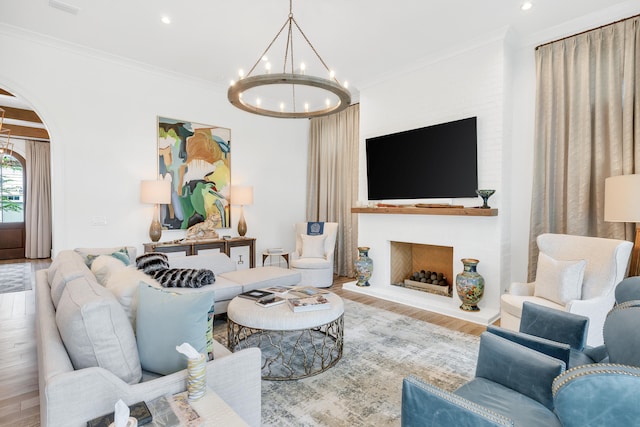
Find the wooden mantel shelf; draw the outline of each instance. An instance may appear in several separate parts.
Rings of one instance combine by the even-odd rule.
[[[498,209],[489,208],[485,209],[474,207],[454,208],[456,207],[351,207],[351,213],[380,214],[406,214],[429,215],[447,215],[470,216],[498,216]]]

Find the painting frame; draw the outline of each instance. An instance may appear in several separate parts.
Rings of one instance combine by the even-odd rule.
[[[158,179],[171,181],[171,203],[160,207],[160,221],[163,228],[170,230],[187,229],[209,218],[216,228],[230,228],[231,224],[229,199],[231,184],[231,128],[209,125],[190,121],[157,116],[157,145]]]

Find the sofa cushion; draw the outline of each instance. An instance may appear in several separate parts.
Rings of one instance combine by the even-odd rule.
[[[104,285],[116,298],[123,308],[127,316],[130,321],[134,331],[136,327],[138,296],[138,286],[142,283],[159,288],[161,287],[159,283],[150,276],[145,274],[141,271],[132,266],[128,266],[112,273]]]
[[[300,273],[289,269],[282,268],[275,266],[267,266],[241,270],[225,273],[219,276],[239,284],[242,286],[242,292],[262,288],[279,285],[286,286],[290,286],[297,285],[301,279]]]
[[[74,251],[70,250],[63,250],[56,255],[51,264],[47,270],[47,275],[48,283],[51,284],[57,271],[59,267],[69,262],[78,262],[84,264],[82,257]]]
[[[129,246],[122,246],[118,247],[96,248],[77,248],[73,250],[81,256],[89,268],[93,262],[99,255],[107,255],[112,256],[121,260],[128,265],[132,263],[135,259],[136,253],[136,248]]]
[[[326,235],[309,235],[301,234],[300,237],[302,241],[302,247],[301,258],[325,258],[325,241],[327,237]]]
[[[104,286],[113,272],[118,270],[125,269],[128,265],[119,258],[108,255],[100,255],[92,262],[91,267],[91,271],[94,275],[99,284]]]
[[[137,342],[141,365],[144,370],[165,375],[187,368],[187,359],[176,351],[176,347],[186,342],[192,346],[199,352],[204,354],[207,350],[206,336],[210,317],[209,313],[213,307],[214,299],[213,292],[202,292],[186,294],[177,294],[145,285],[139,285],[139,292],[136,328],[138,338]]]
[[[169,258],[170,268],[189,268],[200,269],[204,268],[212,270],[217,275],[236,270],[236,264],[225,253],[204,253],[202,254],[187,256],[178,256]]]
[[[131,325],[123,309],[114,296],[106,289],[98,284],[82,276],[69,282],[65,287],[56,312],[56,323],[74,368],[102,367],[131,385],[141,380],[141,370],[136,343]]]
[[[538,262],[536,275],[534,296],[544,298],[557,303],[564,305],[572,300],[581,299],[583,279],[586,265],[586,260],[558,260],[551,257],[540,251]]]
[[[84,276],[87,280],[96,281],[90,271],[80,258],[76,259],[72,259],[58,266],[51,282],[50,282],[52,302],[57,309],[57,307],[67,284],[71,281]]]

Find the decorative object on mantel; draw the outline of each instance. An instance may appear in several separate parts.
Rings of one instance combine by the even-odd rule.
[[[233,186],[231,189],[231,204],[237,205],[241,205],[241,209],[240,218],[238,224],[238,230],[239,236],[245,236],[247,229],[247,225],[244,217],[243,210],[243,205],[251,205],[253,202],[253,187],[249,186]]]
[[[490,196],[492,196],[495,192],[495,190],[491,189],[480,189],[476,190],[476,192],[483,200],[483,205],[480,207],[484,209],[489,209],[490,207],[488,204],[488,200]]]
[[[480,309],[477,305],[482,298],[484,291],[485,282],[483,276],[476,272],[476,268],[479,261],[478,259],[465,258],[461,260],[464,266],[464,270],[456,276],[456,287],[457,293],[462,302],[460,309],[467,311],[480,311]]]
[[[143,203],[154,204],[154,216],[149,229],[149,235],[153,243],[160,240],[162,233],[162,228],[159,219],[159,204],[167,204],[171,202],[171,184],[169,181],[157,180],[143,180],[141,183],[140,201]]]
[[[347,108],[351,102],[351,95],[347,88],[347,83],[341,84],[310,42],[293,16],[291,0],[287,19],[271,42],[246,75],[240,69],[238,82],[232,81],[228,91],[228,99],[234,106],[250,113],[279,118],[305,118],[318,117],[339,112]],[[283,32],[286,27],[287,33],[281,73],[271,73],[271,59],[267,56],[271,48]],[[309,51],[295,50],[300,57],[306,55],[311,58],[316,57],[319,61],[312,64],[294,64],[294,27],[308,45]],[[264,62],[265,70],[263,74],[251,75],[260,62]],[[260,93],[254,89],[269,87],[271,92]],[[269,99],[268,95],[284,96],[280,99]],[[317,71],[326,72],[327,77],[320,77]],[[284,101],[285,95],[290,101]]]
[[[359,253],[358,257],[354,263],[354,265],[356,272],[356,277],[357,281],[356,285],[361,287],[370,286],[370,283],[367,281],[371,278],[373,270],[373,261],[368,255],[369,247],[358,247],[358,251]]]

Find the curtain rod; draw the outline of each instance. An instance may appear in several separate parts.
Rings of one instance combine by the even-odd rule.
[[[535,50],[539,49],[541,47],[561,41],[570,38],[574,37],[593,31],[597,30],[623,22],[635,18],[640,17],[640,14],[638,14],[625,18],[606,24],[593,28],[571,35],[564,37],[548,42],[542,44],[536,47]]]

